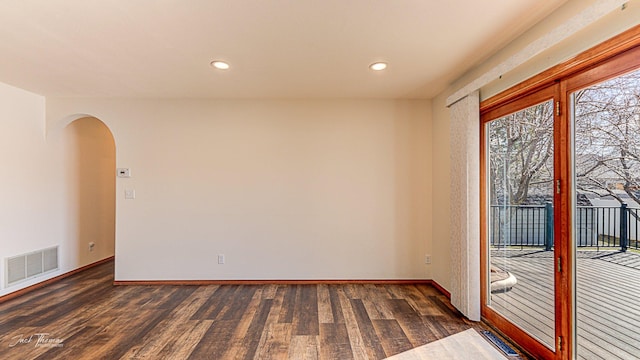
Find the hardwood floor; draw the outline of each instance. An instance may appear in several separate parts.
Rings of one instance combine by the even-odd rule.
[[[11,300],[0,304],[0,359],[356,359],[383,359],[471,328],[484,329],[482,324],[467,321],[452,308],[447,298],[430,285],[269,285],[147,286],[113,286],[113,262],[109,262]]]

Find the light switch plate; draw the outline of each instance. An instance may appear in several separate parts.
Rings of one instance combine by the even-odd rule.
[[[135,190],[133,189],[125,189],[125,199],[135,199]]]

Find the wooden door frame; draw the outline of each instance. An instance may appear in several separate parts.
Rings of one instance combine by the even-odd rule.
[[[575,356],[574,308],[575,286],[573,275],[574,263],[572,228],[572,159],[573,153],[569,107],[570,94],[576,90],[611,78],[640,67],[640,25],[631,29],[580,54],[482,102],[480,106],[480,183],[481,265],[481,313],[483,319],[503,332],[535,357],[545,359],[570,359]],[[560,193],[554,191],[554,236],[555,240],[554,259],[561,267],[561,271],[554,263],[556,335],[555,352],[534,339],[521,329],[487,306],[488,272],[487,206],[486,139],[485,124],[492,120],[527,107],[522,104],[534,104],[533,99],[541,99],[540,94],[545,94],[552,90],[554,100],[558,106],[554,119],[554,181],[560,181]]]
[[[493,108],[481,114],[481,125],[480,129],[481,143],[480,155],[481,159],[480,177],[481,187],[480,202],[483,209],[480,213],[481,235],[480,239],[481,253],[481,315],[485,320],[499,329],[537,358],[549,359],[555,357],[555,352],[536,340],[530,335],[487,305],[490,294],[488,293],[489,283],[488,274],[489,256],[488,225],[487,216],[489,212],[487,199],[488,187],[487,160],[486,162],[487,150],[486,126],[492,121],[521,110],[551,100],[555,109],[559,91],[556,83],[508,102],[502,106]],[[555,301],[554,312],[556,325],[561,315],[558,305],[563,302],[557,300],[557,285],[559,281],[557,273],[554,277],[554,290]],[[554,137],[559,117],[554,110]],[[554,191],[554,209],[558,208],[556,196]],[[555,246],[554,251],[554,257],[558,256],[559,247]],[[554,338],[557,338],[559,329],[555,326]],[[556,176],[554,171],[554,181]],[[558,213],[556,209],[554,215]],[[556,227],[555,232],[560,227]],[[555,271],[551,267],[550,271]],[[557,217],[554,221],[558,221]]]

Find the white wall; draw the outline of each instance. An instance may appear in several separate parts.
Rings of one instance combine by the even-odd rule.
[[[432,267],[432,278],[446,289],[451,289],[450,246],[447,240],[450,232],[450,223],[451,209],[447,210],[451,188],[451,179],[458,174],[450,174],[450,140],[449,135],[450,117],[449,110],[446,106],[446,98],[461,88],[510,57],[529,44],[577,14],[596,0],[570,0],[556,11],[492,57],[467,73],[432,100],[433,147],[438,149],[433,156],[433,168],[438,170],[433,172],[433,201],[443,211],[434,211],[432,221],[434,225],[432,234],[434,259]],[[527,79],[550,67],[568,59],[640,23],[640,2],[627,2],[626,10],[618,10],[605,17],[556,46],[530,60],[515,70],[505,74],[480,90],[481,99],[485,99]]]
[[[431,148],[430,101],[356,100],[180,100],[48,99],[47,110],[48,127],[53,131],[63,126],[66,116],[76,113],[90,114],[105,122],[113,132],[117,143],[117,167],[131,167],[132,178],[117,180],[116,280],[277,279],[421,279],[430,277],[429,268],[424,262],[424,254],[431,249]],[[124,200],[124,189],[135,189],[136,200]],[[217,254],[226,255],[226,265],[217,264]]]
[[[58,241],[49,235],[56,230],[57,225],[51,215],[55,210],[56,198],[55,194],[56,184],[45,180],[54,169],[44,138],[44,117],[45,101],[43,97],[0,83],[0,162],[2,169],[2,186],[0,190],[0,255],[2,262],[0,269],[1,294],[7,293],[6,287],[5,259],[12,256],[52,246]]]
[[[0,295],[4,295],[79,267],[91,262],[110,255],[108,250],[93,256],[84,256],[82,252],[89,249],[78,249],[76,236],[72,229],[79,222],[70,211],[78,205],[71,201],[66,179],[70,164],[66,161],[63,138],[59,136],[52,136],[45,140],[45,99],[41,96],[0,83],[0,164],[2,171],[0,194]],[[5,262],[6,258],[54,246],[59,246],[59,270],[9,287],[6,285]]]
[[[450,206],[451,194],[451,188],[450,135],[449,110],[446,106],[446,98],[451,94],[447,93],[440,95],[432,100],[432,127],[433,131],[432,146],[438,151],[434,151],[432,164],[434,169],[432,180],[433,194],[433,204],[437,204],[437,211],[433,211],[432,224],[432,251],[433,255],[432,268],[432,279],[446,289],[451,289],[451,281],[450,232],[450,224],[451,210]]]

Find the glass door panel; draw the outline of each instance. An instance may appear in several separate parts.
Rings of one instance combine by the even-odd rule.
[[[636,71],[584,88],[571,94],[574,145],[573,240],[576,269],[576,310],[577,358],[582,359],[640,359],[640,260],[639,243],[640,187],[640,71]]]
[[[487,306],[530,335],[553,350],[555,334],[553,217],[554,113],[554,101],[551,99],[488,122],[485,126],[487,156],[486,164],[487,170],[487,247],[488,259]]]

